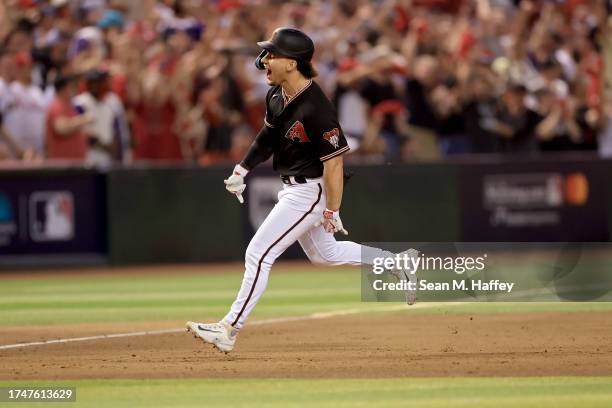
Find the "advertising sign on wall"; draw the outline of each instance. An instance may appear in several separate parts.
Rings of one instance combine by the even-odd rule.
[[[105,214],[105,200],[103,176],[92,171],[82,170],[65,170],[61,171],[50,169],[47,173],[43,171],[34,172],[26,171],[4,172],[0,178],[0,254],[5,255],[36,254],[57,254],[102,253],[106,251]]]
[[[606,208],[605,172],[599,162],[560,162],[554,163],[541,162],[533,163],[484,165],[476,165],[461,167],[461,196],[463,237],[465,241],[605,241],[609,239]]]

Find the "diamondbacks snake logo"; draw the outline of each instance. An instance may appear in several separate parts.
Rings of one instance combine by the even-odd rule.
[[[287,132],[285,136],[288,139],[294,142],[310,142],[310,140],[306,134],[303,124],[299,121],[296,121]]]
[[[326,132],[323,134],[323,138],[329,142],[333,147],[337,149],[339,146],[339,141],[340,141],[339,137],[340,133],[338,128],[335,128],[330,131]]]

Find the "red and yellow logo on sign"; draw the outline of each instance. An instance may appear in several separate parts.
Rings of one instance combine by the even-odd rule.
[[[581,206],[585,204],[588,198],[589,192],[589,187],[588,180],[583,173],[573,173],[565,176],[564,193],[565,199],[568,204],[577,206]]]

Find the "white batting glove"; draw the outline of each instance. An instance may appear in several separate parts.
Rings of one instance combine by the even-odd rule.
[[[240,203],[244,203],[244,200],[242,194],[246,188],[246,185],[244,181],[244,177],[248,172],[248,170],[238,164],[235,167],[232,175],[223,181],[225,182],[226,190],[235,195]]]
[[[335,211],[327,209],[323,212],[323,218],[315,223],[315,228],[322,225],[326,232],[333,233],[340,232],[344,234],[344,235],[348,235],[348,231],[344,228],[341,220],[339,215],[339,211]]]

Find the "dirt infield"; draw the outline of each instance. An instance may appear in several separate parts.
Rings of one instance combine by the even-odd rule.
[[[443,315],[373,314],[247,327],[240,335],[236,350],[228,356],[216,351],[185,333],[176,333],[37,346],[0,351],[0,379],[158,378],[309,377],[315,378],[344,377],[465,376],[612,375],[612,313],[532,313],[521,314],[467,315]],[[2,344],[131,331],[180,327],[179,321],[136,324],[107,324],[19,328],[3,330]]]

